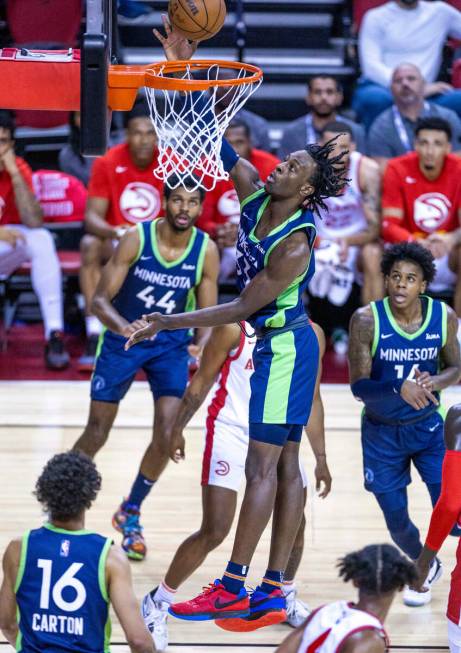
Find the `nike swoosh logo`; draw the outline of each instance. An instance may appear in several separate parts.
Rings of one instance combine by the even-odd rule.
[[[143,261],[149,260],[152,259],[152,256],[142,256],[139,258]]]
[[[242,601],[242,597],[237,597],[237,598],[231,601],[227,602],[221,602],[219,598],[215,600],[215,608],[220,609],[222,609],[236,604]]]
[[[382,339],[386,339],[392,336],[394,334],[382,334],[381,337]]]
[[[435,425],[434,427],[430,428],[429,429],[430,432],[434,432],[438,427],[440,425]]]

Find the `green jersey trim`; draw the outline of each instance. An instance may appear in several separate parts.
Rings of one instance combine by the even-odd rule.
[[[31,531],[27,531],[22,537],[20,558],[18,570],[16,577],[14,588],[15,595],[18,591],[24,575],[26,561],[28,548],[28,543],[30,532]]]
[[[166,261],[162,256],[158,248],[157,241],[157,231],[156,227],[158,220],[154,220],[151,225],[151,239],[153,251],[154,254],[157,259],[164,267],[169,268],[173,267],[181,263],[186,259],[190,252],[194,244],[197,232],[196,228],[192,227],[191,234],[187,246],[184,251],[182,255],[178,258],[172,261]]]
[[[18,605],[16,611],[16,616],[18,627],[18,632],[15,643],[15,648],[17,652],[21,651],[22,647],[22,633],[19,626],[21,618],[21,614]]]
[[[62,534],[77,535],[83,535],[94,534],[94,532],[86,529],[72,530],[65,529],[57,527],[52,524],[48,522],[43,525],[43,527],[53,532]]]
[[[374,357],[378,347],[380,335],[380,325],[378,313],[375,302],[371,302],[370,305],[374,321],[374,332],[372,345],[371,352],[371,356]]]
[[[209,240],[209,235],[204,233],[204,238],[198,258],[196,270],[196,279],[195,283],[196,287],[201,281],[203,273],[204,262],[207,248]]]
[[[104,653],[110,653],[110,644],[112,629],[110,614],[108,613],[107,621],[106,622],[104,632]]]
[[[442,346],[443,348],[446,344],[447,340],[448,324],[448,313],[446,304],[443,302],[441,302],[442,316]]]
[[[432,316],[433,302],[432,298],[425,296],[428,301],[428,305],[426,317],[424,321],[420,327],[416,332],[411,334],[404,331],[397,323],[392,313],[391,309],[389,305],[389,298],[387,297],[384,298],[383,302],[386,314],[391,325],[395,332],[401,336],[409,340],[413,340],[420,336],[427,328]]]
[[[240,208],[243,209],[247,204],[260,195],[265,192],[265,191],[264,187],[262,187],[245,198],[244,198],[240,204]]]
[[[110,600],[107,587],[106,578],[106,566],[107,558],[110,548],[112,545],[112,540],[109,538],[107,538],[104,545],[99,558],[98,569],[98,581],[101,594],[104,599],[108,604]]]
[[[143,251],[145,244],[145,238],[144,231],[143,227],[141,223],[138,223],[136,226],[139,238],[139,245],[137,253],[134,259],[130,262],[130,267],[136,263],[139,259]]]
[[[259,208],[257,214],[255,223],[249,234],[249,239],[256,243],[260,243],[262,241],[256,236],[255,232],[264,211],[268,205],[271,199],[271,195],[268,195],[263,202]],[[269,232],[263,239],[264,240],[275,235],[285,228],[288,224],[299,218],[302,213],[302,209],[298,209],[296,212],[289,216],[286,220],[276,227]],[[315,227],[315,226],[310,223],[305,223]],[[303,228],[302,224],[299,228]],[[282,237],[285,238],[286,234]]]

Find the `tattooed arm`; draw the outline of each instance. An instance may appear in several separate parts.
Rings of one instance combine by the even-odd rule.
[[[458,382],[461,375],[461,369],[460,348],[457,336],[458,328],[458,319],[453,309],[447,307],[448,316],[447,317],[447,339],[445,345],[441,351],[441,371],[436,375],[431,377],[427,372],[417,375],[416,382],[423,387],[431,391],[440,391]]]
[[[380,199],[381,179],[378,163],[367,157],[362,157],[360,164],[359,182],[362,193],[362,200],[364,213],[367,221],[367,227],[357,233],[344,238],[348,246],[361,246],[374,241],[378,238],[380,230]]]
[[[183,431],[185,427],[204,401],[230,351],[238,346],[240,338],[240,327],[235,323],[213,328],[211,333],[204,347],[199,367],[192,379],[180,403],[173,428],[170,443],[170,457],[176,462],[184,458],[185,442]]]
[[[429,388],[409,380],[396,378],[389,381],[384,381],[377,379],[370,380],[372,364],[372,346],[374,335],[374,320],[370,305],[356,310],[351,319],[349,331],[349,374],[352,393],[358,399],[364,402],[372,410],[377,408],[382,413],[383,401],[396,399],[397,394],[416,410],[424,408],[431,402],[438,406],[438,401]]]

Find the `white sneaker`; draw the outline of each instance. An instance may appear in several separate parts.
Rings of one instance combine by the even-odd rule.
[[[436,557],[431,564],[428,575],[424,583],[423,587],[428,589],[428,591],[423,593],[415,591],[406,586],[403,593],[403,600],[404,604],[410,607],[418,607],[429,604],[431,600],[431,588],[434,583],[439,580],[443,572],[442,565],[439,559]]]
[[[296,598],[297,594],[296,589],[294,589],[285,596],[286,600],[286,606],[287,618],[285,623],[295,628],[301,625],[308,617],[311,611],[307,605],[300,600]]]
[[[164,651],[168,645],[168,630],[167,623],[169,603],[162,601],[157,601],[153,600],[149,592],[144,598],[141,605],[142,616],[146,626],[151,634],[155,647],[157,651]]]

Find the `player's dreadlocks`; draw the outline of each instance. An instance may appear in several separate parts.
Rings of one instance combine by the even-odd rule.
[[[95,463],[86,454],[75,451],[70,451],[65,453],[57,454],[48,461],[37,481],[34,493],[46,511],[50,513],[51,520],[66,521],[80,516],[84,510],[89,508],[96,497],[101,485],[101,477],[97,470]]]
[[[388,544],[380,544],[378,545],[369,545],[358,551],[350,553],[338,561],[339,575],[346,582],[352,579],[360,591],[366,594],[378,595],[402,589],[404,585],[413,583],[418,577],[414,563],[404,556],[395,546]]]
[[[349,180],[346,176],[347,171],[344,159],[347,153],[342,151],[339,155],[331,156],[334,150],[335,142],[339,136],[338,134],[323,145],[315,144],[308,144],[305,149],[317,165],[312,175],[310,181],[314,189],[313,193],[306,199],[305,206],[319,215],[320,209],[327,210],[327,206],[323,200],[331,197],[335,197],[341,194]]]
[[[401,242],[393,245],[385,250],[383,256],[381,264],[381,270],[384,276],[389,276],[393,265],[398,261],[406,261],[414,263],[420,267],[423,273],[423,278],[427,283],[431,283],[435,276],[436,270],[433,256],[430,251],[418,243],[412,242]]]

